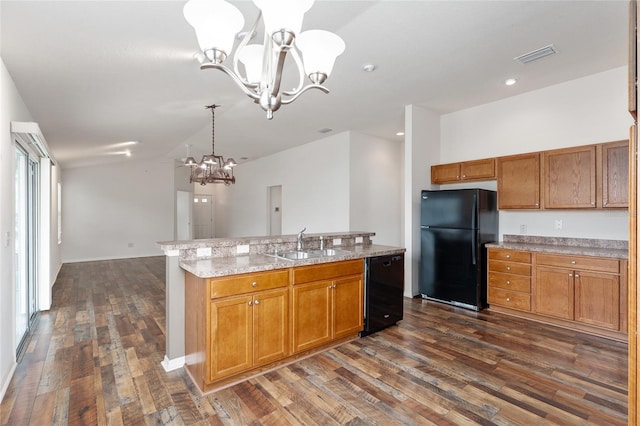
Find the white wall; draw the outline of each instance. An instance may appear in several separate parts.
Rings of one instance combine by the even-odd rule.
[[[429,110],[410,105],[405,108],[404,194],[404,240],[403,244],[406,249],[405,260],[405,297],[411,297],[419,293],[419,275],[418,271],[420,256],[420,222],[421,190],[433,188],[430,182],[430,166],[440,162],[440,116],[434,112]]]
[[[14,227],[15,209],[14,204],[15,150],[10,128],[10,121],[34,121],[3,62],[0,57],[0,400],[3,396],[10,381],[15,364],[15,351],[17,344],[15,340],[15,290],[14,279],[15,275],[14,266]],[[57,244],[57,214],[52,211],[49,225],[51,242],[49,247],[50,253],[49,263],[50,271],[49,282],[39,282],[38,285],[42,292],[48,291],[42,289],[52,285],[61,265],[59,248]],[[57,170],[53,170],[50,177],[51,191],[56,186],[59,174]],[[43,192],[50,188],[42,188]],[[47,228],[44,223],[43,228]]]
[[[228,187],[220,186],[216,187],[216,237],[255,236],[268,235],[268,205],[267,196],[268,186],[282,185],[282,234],[294,234],[306,227],[308,233],[314,233],[349,230],[349,133],[345,132],[239,165],[235,168],[236,184]]]
[[[623,67],[516,96],[510,98],[442,116],[441,123],[441,163],[460,161],[627,139],[632,120],[627,111],[627,68]],[[534,235],[628,240],[628,211],[580,211],[567,210],[563,211],[500,211],[500,234],[520,234],[520,225],[526,225],[526,234]],[[558,218],[563,221],[563,230],[555,230],[555,222]]]
[[[402,160],[403,144],[396,142],[375,138],[357,133],[351,131],[350,136],[350,223],[349,227],[351,231],[372,231],[376,233],[373,241],[377,244],[383,244],[395,246],[401,246],[402,190]]]
[[[63,192],[63,231],[62,258],[64,263],[82,261],[162,255],[162,251],[156,245],[157,241],[174,240],[175,195],[174,168],[173,160],[161,158],[141,161],[132,157],[129,161],[98,166],[65,169],[62,180]]]

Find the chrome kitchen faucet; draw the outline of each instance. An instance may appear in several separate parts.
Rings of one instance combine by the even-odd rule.
[[[304,232],[306,231],[306,227],[298,233],[297,238],[297,250],[302,250],[302,244],[304,236]]]

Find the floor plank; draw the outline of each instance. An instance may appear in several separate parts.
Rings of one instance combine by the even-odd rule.
[[[405,299],[404,319],[399,325],[340,346],[209,395],[200,395],[183,369],[167,373],[159,365],[164,356],[165,304],[165,257],[64,264],[53,288],[52,310],[42,313],[33,337],[0,406],[0,425],[134,425],[143,424],[166,425],[299,425],[519,425],[625,425],[627,417],[627,345],[618,342],[485,311],[478,313],[418,299]]]

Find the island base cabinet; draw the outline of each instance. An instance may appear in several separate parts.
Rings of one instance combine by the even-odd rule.
[[[332,281],[318,282],[298,285],[293,288],[293,352],[297,352],[318,346],[331,340],[331,301]]]
[[[363,329],[363,279],[361,275],[327,281],[295,285],[293,291],[293,353],[299,352],[351,335],[355,335]]]
[[[257,293],[253,295],[235,297],[211,302],[210,318],[211,330],[211,363],[210,380],[214,380],[244,371],[256,366],[286,357],[288,353],[288,289],[283,289]]]
[[[347,336],[356,334],[363,330],[363,305],[364,301],[362,276],[354,276],[335,281],[333,290],[334,310],[333,338],[336,339]]]
[[[249,295],[211,302],[210,315],[211,332],[210,353],[210,369],[209,380],[213,380],[246,370],[252,366],[253,316],[252,301],[253,297]]]

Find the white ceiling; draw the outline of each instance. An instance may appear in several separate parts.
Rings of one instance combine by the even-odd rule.
[[[329,127],[335,133],[352,130],[391,140],[403,140],[394,134],[404,128],[404,105],[413,104],[445,113],[478,105],[621,66],[627,64],[627,0],[587,1],[318,1],[306,15],[303,29],[319,28],[333,31],[345,40],[347,47],[325,84],[332,92],[326,95],[314,90],[276,112],[272,121],[266,120],[264,112],[238,89],[229,77],[215,70],[201,70],[193,55],[197,49],[195,34],[182,15],[183,1],[1,1],[0,53],[23,98],[63,168],[159,156],[184,158],[186,140],[197,140],[191,154],[201,155],[210,151],[210,113],[202,107],[212,103],[223,105],[216,112],[216,153],[229,157],[254,159],[327,136],[317,131]],[[515,61],[514,57],[553,43],[559,54],[525,65]],[[250,1],[233,2],[243,11],[248,29],[258,12]],[[115,144],[135,139],[141,143],[130,147],[133,157],[108,155],[123,149]],[[372,74],[361,71],[362,64],[371,62],[379,67]],[[506,77],[518,77],[516,86],[504,86]]]

